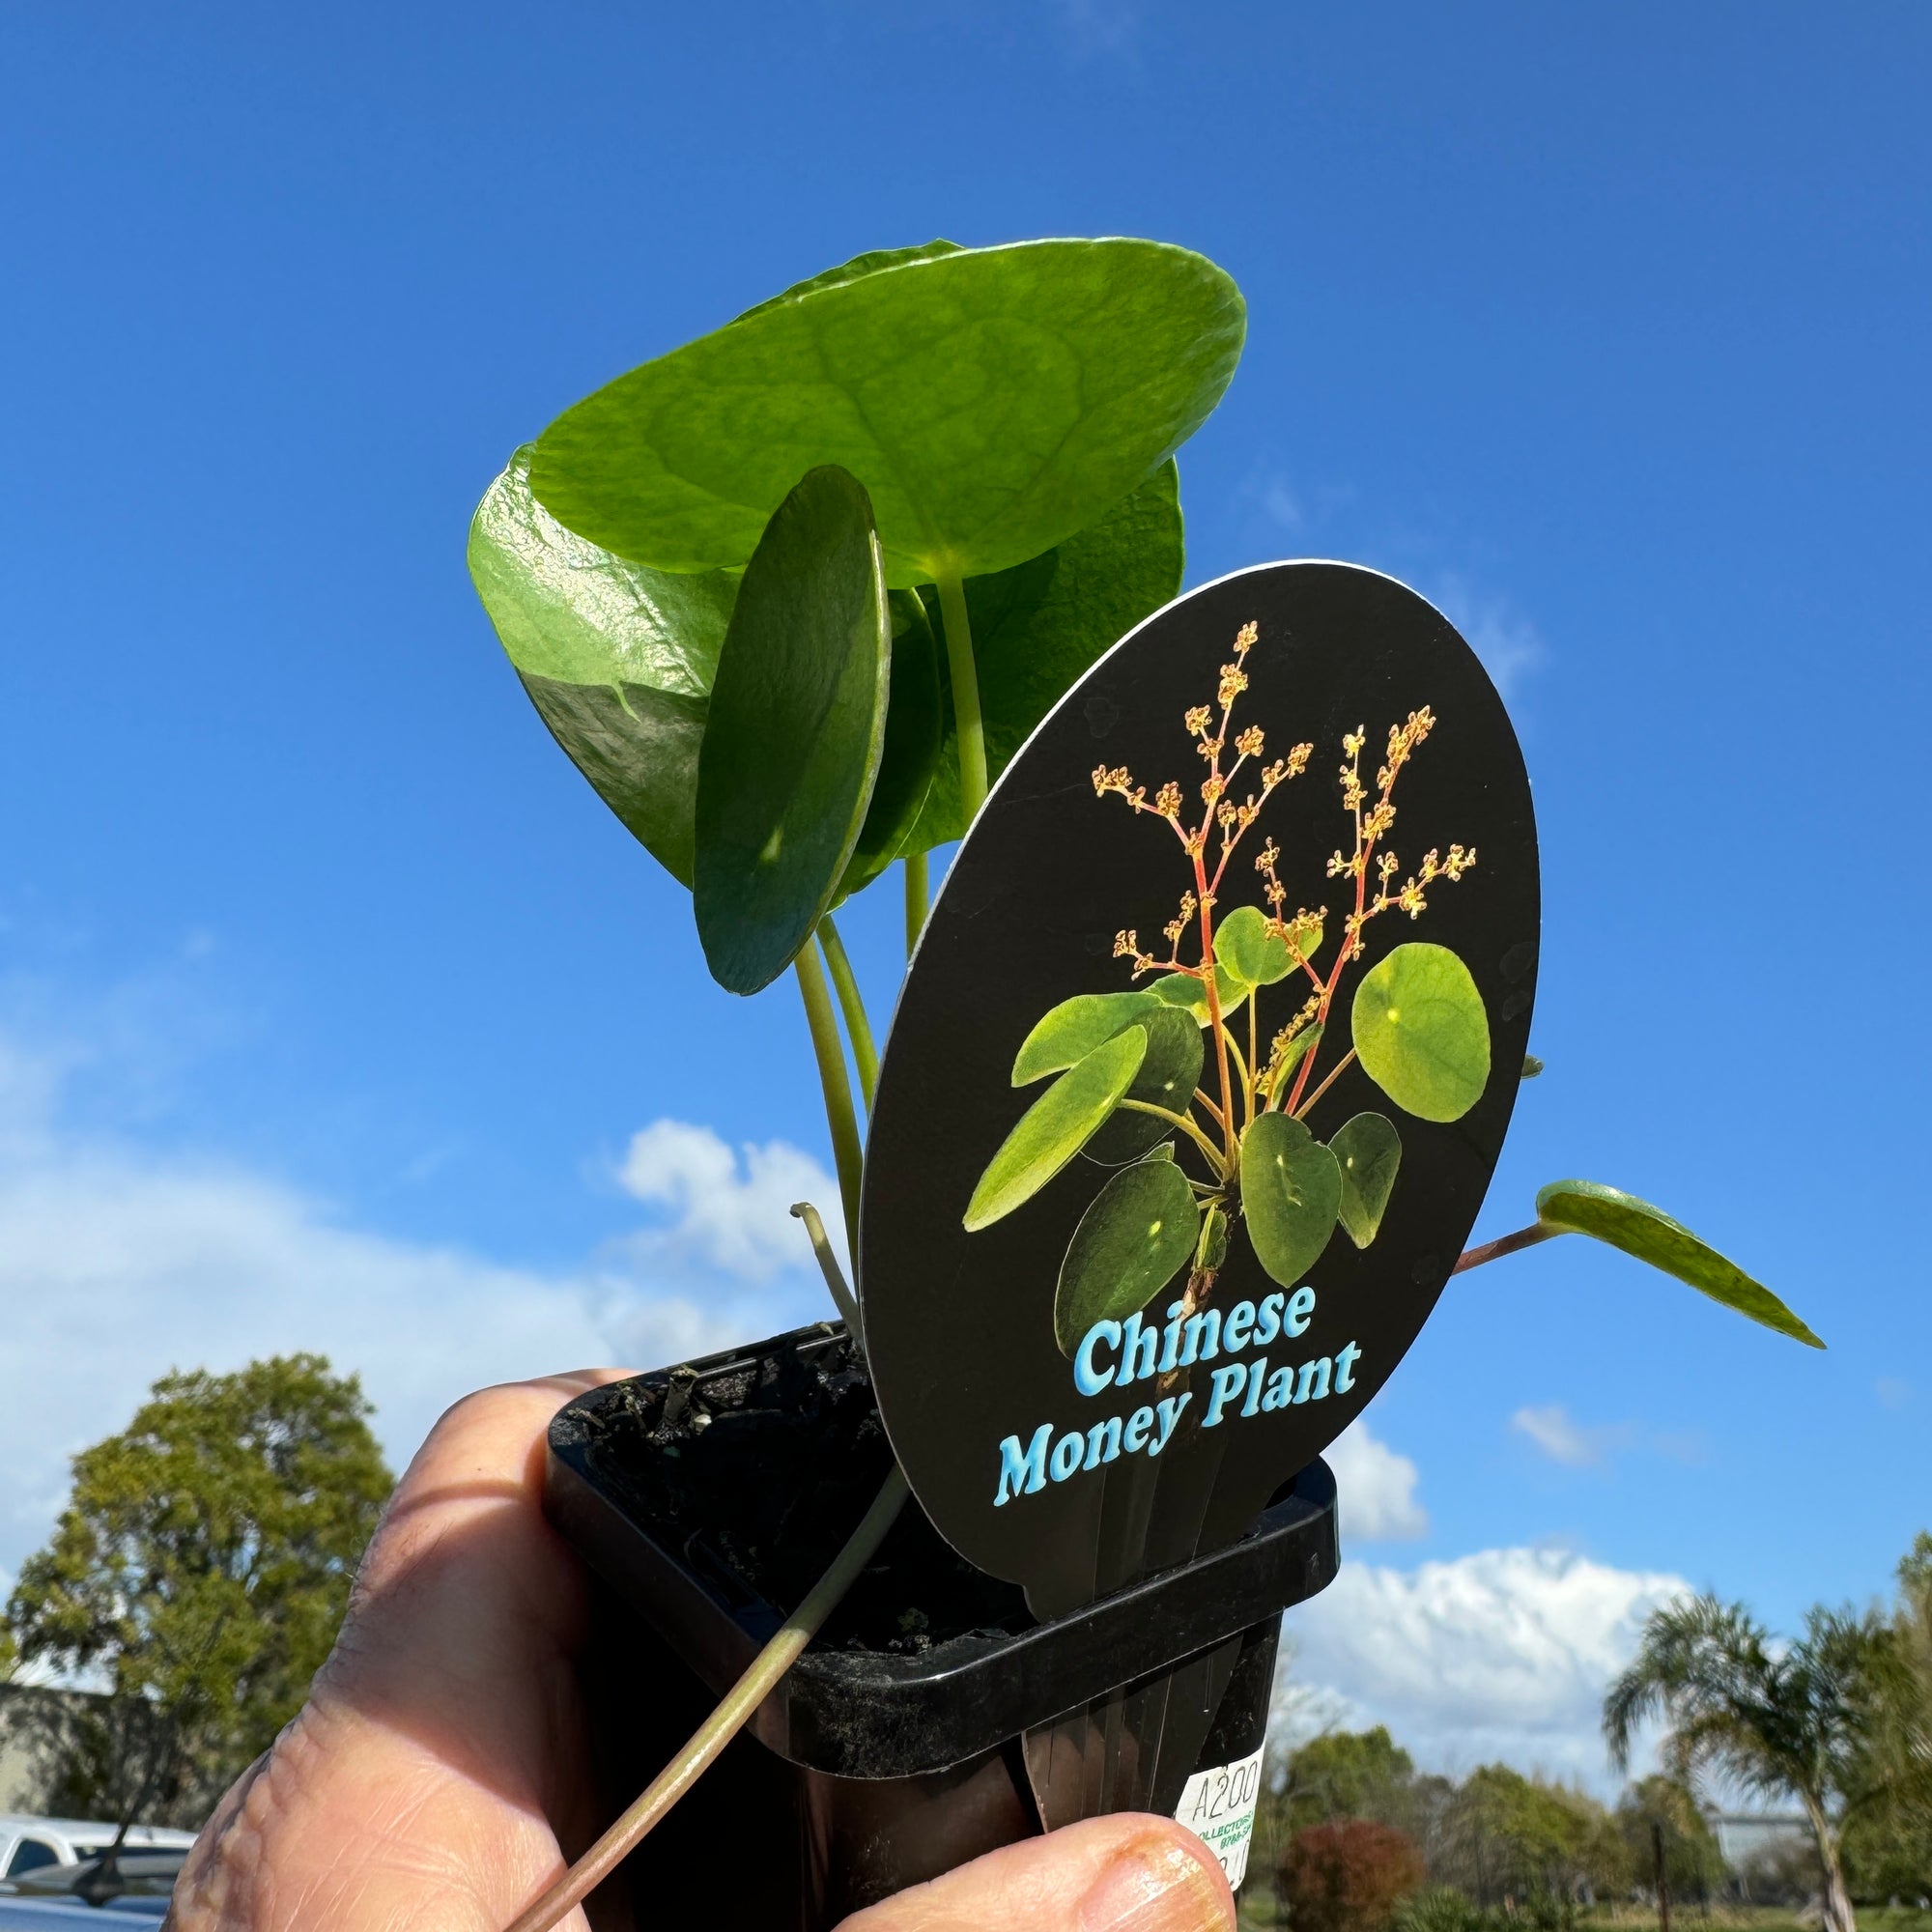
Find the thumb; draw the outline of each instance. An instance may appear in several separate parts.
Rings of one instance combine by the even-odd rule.
[[[1121,1814],[1084,1822],[997,1850],[926,1884],[910,1889],[845,1920],[839,1932],[1235,1932],[1236,1909],[1226,1877],[1200,1840],[1171,1820],[1139,1814]]]

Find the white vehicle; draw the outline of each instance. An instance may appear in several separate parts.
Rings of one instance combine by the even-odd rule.
[[[112,1822],[37,1817],[18,1814],[0,1814],[0,1880],[7,1880],[48,1865],[71,1864],[103,1852],[114,1843],[119,1828]],[[195,1833],[170,1828],[136,1825],[129,1827],[124,1843],[128,1848],[185,1848],[193,1844]]]

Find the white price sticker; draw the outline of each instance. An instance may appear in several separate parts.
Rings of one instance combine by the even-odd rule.
[[[1260,1790],[1264,1751],[1258,1750],[1250,1756],[1230,1765],[1195,1774],[1188,1779],[1175,1815],[1178,1821],[1197,1834],[1217,1858],[1233,1889],[1238,1889],[1244,1880]]]

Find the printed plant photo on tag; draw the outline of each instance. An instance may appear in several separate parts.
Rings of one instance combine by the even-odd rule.
[[[881,1065],[861,1216],[860,1290],[880,1411],[916,1493],[942,1533],[975,1564],[1024,1584],[1037,1614],[1051,1614],[1230,1541],[1370,1400],[1417,1335],[1474,1220],[1508,1126],[1528,1035],[1538,946],[1539,882],[1529,788],[1512,726],[1483,666],[1438,611],[1392,579],[1352,565],[1289,562],[1238,572],[1176,601],[1129,634],[1061,701],[1011,763],[956,856],[914,960]]]

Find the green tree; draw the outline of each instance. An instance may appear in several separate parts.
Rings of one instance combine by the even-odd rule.
[[[1601,1882],[1609,1823],[1603,1807],[1580,1792],[1532,1779],[1506,1765],[1480,1766],[1465,1778],[1444,1810],[1437,1832],[1436,1857],[1441,1875],[1461,1884],[1485,1906],[1535,1898],[1571,1902]]]
[[[99,1700],[17,1700],[49,1806],[96,1815],[197,1822],[212,1800],[293,1717],[334,1638],[354,1574],[393,1481],[365,1420],[370,1411],[356,1377],[335,1377],[321,1356],[298,1355],[255,1362],[233,1374],[176,1373],[159,1379],[128,1429],[74,1457],[72,1492],[48,1545],[25,1562],[6,1611],[17,1660],[103,1684]]]
[[[1415,1769],[1408,1753],[1394,1743],[1385,1726],[1362,1732],[1331,1732],[1316,1737],[1293,1751],[1287,1760],[1283,1797],[1290,1830],[1298,1831],[1338,1818],[1359,1818],[1407,1829]]]
[[[1707,1900],[1722,1879],[1723,1861],[1717,1837],[1687,1782],[1658,1774],[1634,1783],[1624,1792],[1617,1805],[1616,1825],[1630,1881],[1648,1888],[1655,1887],[1656,1833],[1661,1835],[1663,1853],[1664,1879],[1673,1898]]]
[[[1902,1657],[1895,1634],[1882,1617],[1812,1608],[1802,1636],[1778,1647],[1745,1608],[1705,1595],[1661,1606],[1646,1621],[1637,1656],[1605,1695],[1604,1726],[1612,1756],[1622,1769],[1637,1726],[1655,1713],[1665,1720],[1664,1760],[1672,1775],[1689,1783],[1707,1771],[1762,1799],[1794,1798],[1807,1816],[1823,1871],[1825,1932],[1856,1932],[1840,1845],[1846,1823],[1883,1800],[1888,1715],[1895,1705]]]
[[[1846,1821],[1843,1847],[1848,1886],[1856,1897],[1879,1901],[1896,1895],[1916,1897],[1932,1890],[1932,1535],[1921,1531],[1898,1568],[1898,1591],[1889,1624],[1897,1649],[1897,1666],[1889,1683],[1890,1692],[1868,1753],[1861,1781],[1873,1792],[1873,1802]]]

